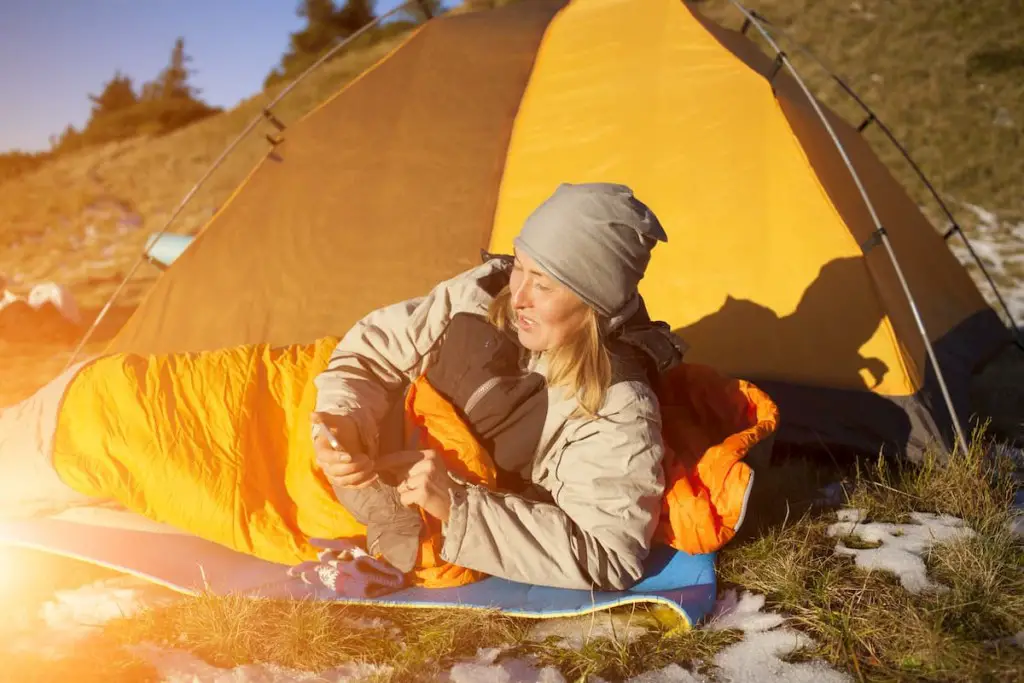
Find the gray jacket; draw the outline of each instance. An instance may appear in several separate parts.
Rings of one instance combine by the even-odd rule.
[[[624,345],[599,419],[571,418],[577,400],[543,383],[544,360],[523,352],[513,337],[500,333],[485,320],[488,304],[508,279],[509,259],[497,257],[437,285],[427,295],[370,312],[340,340],[325,371],[315,379],[318,395],[316,410],[354,416],[371,455],[380,452],[386,415],[401,403],[404,389],[422,374],[460,410],[505,475],[511,492],[497,492],[470,485],[453,493],[450,517],[444,528],[443,560],[519,582],[568,588],[621,590],[640,580],[659,516],[664,485],[661,422],[658,400],[645,374]],[[610,322],[613,333],[638,314],[648,325],[638,328],[650,338],[651,329],[670,358],[657,361],[660,369],[679,360],[683,349],[660,328],[651,328],[640,300],[627,315]]]

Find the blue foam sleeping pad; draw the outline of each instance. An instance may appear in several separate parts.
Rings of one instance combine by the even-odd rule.
[[[139,577],[183,593],[243,594],[271,598],[313,598],[347,603],[420,608],[463,608],[492,609],[516,616],[535,618],[566,617],[633,603],[658,603],[672,608],[692,626],[713,608],[716,590],[715,553],[690,555],[665,546],[656,546],[647,560],[645,577],[628,591],[595,591],[562,589],[519,583],[492,577],[458,588],[408,588],[376,598],[349,598],[318,590],[288,575],[286,565],[268,562],[146,520],[130,513],[120,513],[115,524],[105,520],[89,522],[52,518],[0,522],[0,544],[24,547],[85,561]]]

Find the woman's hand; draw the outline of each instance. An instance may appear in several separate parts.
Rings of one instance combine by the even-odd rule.
[[[443,522],[448,522],[451,504],[450,491],[460,485],[451,478],[440,454],[434,450],[421,450],[417,451],[399,451],[383,456],[379,460],[379,464],[382,469],[408,469],[397,488],[402,504],[407,506],[418,505],[429,514]]]
[[[363,488],[377,479],[373,461],[365,453],[355,420],[348,416],[339,416],[326,413],[314,413],[313,418],[314,424],[319,423],[320,427],[314,441],[314,448],[318,464],[332,486],[343,488]],[[337,448],[330,443],[326,430],[332,435],[337,443]]]

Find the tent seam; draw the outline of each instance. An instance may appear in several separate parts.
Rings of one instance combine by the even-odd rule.
[[[498,184],[496,188],[494,206],[491,212],[490,224],[485,231],[482,243],[487,244],[489,249],[494,239],[495,228],[500,214],[500,208],[506,185],[510,154],[520,123],[520,114],[523,109],[523,105],[529,95],[538,66],[542,61],[542,55],[547,48],[548,38],[554,25],[566,12],[573,2],[568,0],[550,17],[538,41],[521,94],[516,103],[515,111],[512,116],[505,148],[505,152],[500,163]]]

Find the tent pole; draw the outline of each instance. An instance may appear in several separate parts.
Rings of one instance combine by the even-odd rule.
[[[240,134],[228,145],[183,198],[153,239],[157,240],[167,232],[173,222],[214,172],[228,157],[231,153],[263,119],[267,119],[281,131],[283,126],[270,110],[304,79],[318,67],[356,39],[391,16],[403,10],[410,4],[420,5],[420,0],[408,0],[370,22],[359,29],[332,48],[292,81],[250,121]],[[144,249],[103,307],[83,336],[67,361],[62,372],[67,370],[75,361],[124,288],[138,269],[147,260]]]
[[[906,160],[950,222],[951,228],[942,236],[948,241],[955,232],[959,235],[973,260],[984,276],[1009,324],[1009,332],[1014,341],[1023,350],[1024,342],[1019,326],[994,280],[950,209],[925,173],[911,156],[905,147],[863,99],[839,76],[814,53],[808,48],[793,38],[791,34],[783,28],[774,24],[755,10],[751,10],[750,15],[787,39],[802,53],[809,57],[854,100],[867,116],[857,129],[860,133],[873,122]],[[751,19],[745,19],[744,24],[750,23]]]
[[[886,250],[908,302],[929,358],[933,367],[955,431],[956,445],[962,449],[965,455],[968,451],[968,446],[942,371],[916,302],[906,280],[886,231],[882,224],[857,172],[849,158],[844,147],[812,94],[792,63],[757,18],[753,16],[738,0],[730,0],[751,22],[755,26],[791,73],[805,95],[830,136],[845,164],[871,216],[876,228],[876,234]]]

